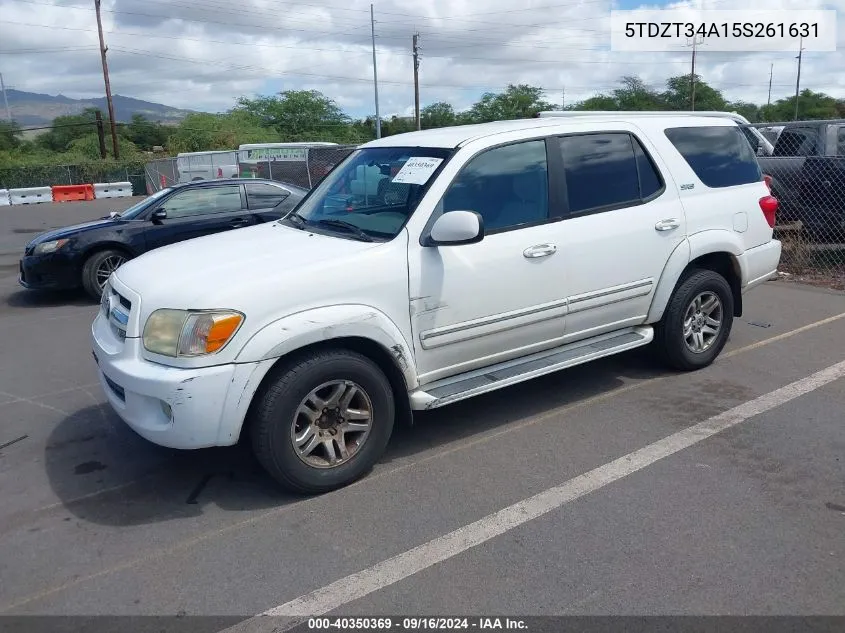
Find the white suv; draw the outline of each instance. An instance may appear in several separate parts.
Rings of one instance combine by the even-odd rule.
[[[154,443],[182,449],[231,445],[248,436],[261,463],[279,483],[298,492],[317,493],[343,486],[366,473],[383,454],[396,420],[409,419],[413,411],[438,407],[605,356],[652,343],[671,366],[685,371],[705,367],[719,354],[742,307],[742,293],[775,275],[782,245],[772,237],[776,209],[747,140],[731,117],[618,115],[551,117],[431,130],[387,137],[361,146],[329,174],[288,217],[274,223],[201,238],[158,249],[125,264],[113,274],[92,327],[94,353],[107,400],[132,429]],[[375,189],[357,186],[356,176],[377,170],[382,175]]]

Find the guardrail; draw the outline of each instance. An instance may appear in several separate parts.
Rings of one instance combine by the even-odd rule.
[[[8,189],[0,189],[0,206],[10,206],[11,202]]]

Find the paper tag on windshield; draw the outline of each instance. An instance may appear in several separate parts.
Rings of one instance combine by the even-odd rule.
[[[411,157],[403,166],[392,180],[392,182],[397,183],[424,185],[436,169],[444,160],[440,158],[420,157]]]

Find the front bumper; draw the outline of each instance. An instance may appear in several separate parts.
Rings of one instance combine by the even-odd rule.
[[[21,257],[19,264],[19,282],[21,286],[30,289],[48,289],[52,290],[71,289],[80,286],[80,274],[77,264],[63,253],[51,253],[43,255],[32,255]]]
[[[122,420],[139,435],[156,444],[177,449],[192,449],[237,444],[244,417],[254,389],[247,391],[247,384],[263,363],[230,364],[194,369],[172,368],[142,359],[140,338],[131,338],[118,342],[101,312],[92,324],[92,344],[102,388],[111,406]]]

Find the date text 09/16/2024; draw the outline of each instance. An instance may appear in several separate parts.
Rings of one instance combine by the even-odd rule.
[[[387,617],[370,618],[354,617],[348,618],[336,617],[308,618],[308,630],[401,630],[407,631],[422,630],[476,629],[481,630],[527,630],[527,626],[524,620],[510,618],[492,617],[476,617],[472,618],[462,617],[451,618],[433,617],[406,617],[394,619]]]

